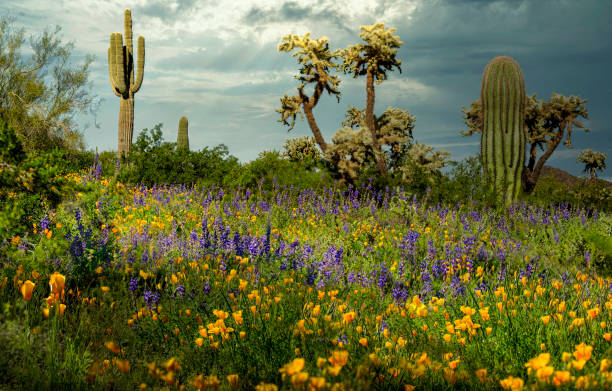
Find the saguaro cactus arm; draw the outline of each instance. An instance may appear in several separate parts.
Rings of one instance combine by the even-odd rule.
[[[125,66],[126,60],[125,51],[123,45],[121,33],[112,33],[110,38],[111,42],[109,50],[109,70],[111,85],[114,91],[124,96],[127,92],[125,73]]]
[[[142,84],[144,72],[145,52],[145,41],[143,36],[139,36],[138,41],[138,53],[137,58],[138,62],[136,74],[136,79],[134,83],[131,87],[131,92],[134,93],[138,92]]]
[[[110,48],[106,51],[108,51],[109,76],[109,80],[111,85],[111,88],[116,96],[120,96],[122,95],[118,92],[113,84],[113,77],[114,77],[113,73],[113,69],[111,65],[112,60],[111,59],[111,50]]]

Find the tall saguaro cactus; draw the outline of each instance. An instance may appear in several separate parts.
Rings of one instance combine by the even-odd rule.
[[[118,155],[127,154],[130,150],[133,133],[134,111],[134,94],[139,91],[142,83],[144,70],[145,46],[143,35],[138,37],[138,68],[136,78],[134,70],[135,64],[133,56],[132,33],[132,22],[130,9],[126,9],[124,15],[125,41],[125,46],[123,43],[123,38],[121,33],[112,33],[110,37],[110,45],[108,52],[109,75],[111,86],[115,95],[120,97],[120,106],[118,126]]]
[[[500,56],[492,59],[484,69],[481,87],[481,93],[483,128],[481,143],[481,155],[486,179],[494,188],[494,193],[499,204],[505,198],[506,205],[516,200],[520,190],[525,153],[525,111],[526,97],[524,79],[519,65],[510,57]]]
[[[179,121],[179,125],[177,141],[177,148],[182,148],[189,149],[188,128],[188,121],[187,117],[183,116],[182,116]]]

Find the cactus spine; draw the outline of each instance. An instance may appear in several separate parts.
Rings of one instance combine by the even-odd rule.
[[[118,126],[118,155],[127,154],[130,150],[133,133],[134,109],[134,94],[140,89],[143,78],[145,52],[144,37],[139,36],[138,41],[138,68],[136,77],[135,79],[132,37],[132,22],[130,9],[126,9],[124,14],[125,46],[123,43],[123,38],[121,33],[112,33],[110,37],[110,46],[108,50],[109,77],[111,86],[116,96],[120,97],[120,106]]]
[[[481,142],[481,156],[487,182],[494,186],[494,193],[498,203],[504,202],[508,205],[517,199],[519,193],[523,168],[525,151],[525,141],[524,122],[526,98],[524,79],[519,65],[510,57],[500,56],[491,60],[484,69],[481,87],[481,94],[483,126]]]
[[[189,149],[188,128],[188,121],[187,117],[183,116],[182,116],[179,121],[179,125],[177,143],[177,148],[184,148]]]

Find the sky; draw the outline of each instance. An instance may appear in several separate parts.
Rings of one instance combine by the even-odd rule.
[[[401,74],[395,67],[383,83],[375,86],[375,114],[381,115],[388,106],[408,110],[416,119],[413,135],[416,141],[449,151],[451,160],[458,161],[479,153],[480,136],[463,137],[459,132],[466,129],[461,110],[479,97],[483,69],[492,58],[502,55],[511,57],[521,66],[528,95],[536,94],[538,99],[547,100],[555,93],[587,99],[588,119],[578,118],[590,132],[578,128],[573,131],[573,149],[560,145],[546,163],[580,176],[584,166],[575,160],[581,149],[591,149],[608,154],[608,167],[598,177],[612,181],[612,122],[606,119],[610,114],[612,46],[612,0],[299,0],[80,0],[1,0],[0,13],[14,17],[16,26],[35,36],[58,25],[64,42],[74,42],[72,64],[82,64],[87,54],[96,56],[90,68],[91,93],[96,96],[99,104],[95,113],[75,117],[89,149],[116,150],[119,100],[112,92],[108,77],[107,51],[111,32],[123,32],[124,9],[129,8],[132,14],[135,50],[138,35],[145,36],[145,69],[142,87],[135,97],[134,140],[140,130],[162,123],[166,141],[176,141],[179,118],[184,115],[189,118],[189,140],[192,151],[223,144],[242,162],[252,161],[263,150],[281,150],[286,138],[313,135],[307,123],[298,117],[291,133],[279,120],[280,97],[297,95],[299,65],[293,53],[279,52],[277,48],[284,35],[310,33],[311,40],[327,36],[331,51],[364,42],[359,36],[361,26],[382,22],[404,43],[396,52],[401,64]],[[366,102],[365,78],[334,72],[340,79],[341,99],[324,94],[314,110],[314,116],[327,143],[340,128],[349,104],[364,110]],[[313,90],[311,85],[304,90],[309,97]]]

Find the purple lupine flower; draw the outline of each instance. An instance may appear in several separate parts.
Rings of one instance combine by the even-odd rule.
[[[454,296],[463,296],[465,293],[465,287],[459,278],[455,275],[454,275],[451,282],[450,287]]]
[[[488,289],[486,284],[485,281],[481,281],[480,284],[477,284],[475,289],[474,290],[474,291],[479,290],[483,293],[487,291]]]
[[[566,272],[564,272],[561,277],[563,284],[566,285],[570,283],[571,282],[569,274]]]
[[[306,278],[306,284],[312,286],[317,278],[317,277],[319,273],[317,269],[317,262],[312,262],[308,268],[308,270]]]
[[[210,291],[211,287],[209,282],[207,280],[204,284],[203,288],[203,292],[206,294],[208,294]]]
[[[397,304],[400,306],[404,305],[409,295],[408,291],[403,283],[397,281],[394,283],[394,287],[392,290],[392,296]]]
[[[49,227],[50,223],[48,216],[45,216],[40,222],[41,231],[43,231]]]
[[[502,258],[500,265],[498,274],[498,278],[497,278],[500,282],[505,280],[506,269],[505,258]]]
[[[263,248],[263,251],[267,256],[270,252],[270,240],[271,226],[269,222],[267,224],[266,231],[265,240]]]
[[[180,284],[177,284],[177,285],[174,292],[173,297],[177,297],[180,300],[182,300],[184,296],[186,290],[184,286]]]
[[[347,278],[347,282],[350,284],[355,284],[358,280],[358,279],[355,273],[351,271],[351,272],[348,273]]]
[[[384,290],[388,283],[388,282],[392,282],[392,277],[390,272],[388,268],[385,264],[381,263],[375,266],[377,270],[373,273],[378,274],[377,285],[381,290]]]
[[[382,322],[381,320],[380,333],[383,333],[385,329],[388,329],[388,324],[383,320]]]
[[[585,252],[584,257],[587,267],[590,267],[591,255],[589,252]]]
[[[133,292],[134,291],[136,290],[138,285],[138,281],[139,281],[137,277],[131,277],[129,283],[128,289]]]
[[[525,277],[531,277],[534,272],[535,268],[535,263],[538,258],[537,256],[533,258],[535,259],[530,260],[526,267],[524,271],[522,269],[520,272],[520,278]]]
[[[148,309],[150,310],[156,308],[161,298],[161,295],[156,291],[146,290],[144,293],[143,298]]]
[[[421,298],[422,299],[432,292],[433,290],[431,278],[430,274],[426,271],[424,271],[423,273],[422,271],[421,279],[423,283],[423,286],[420,294]]]
[[[428,240],[428,248],[427,257],[429,260],[433,260],[436,256],[437,251],[436,250],[432,240]]]

